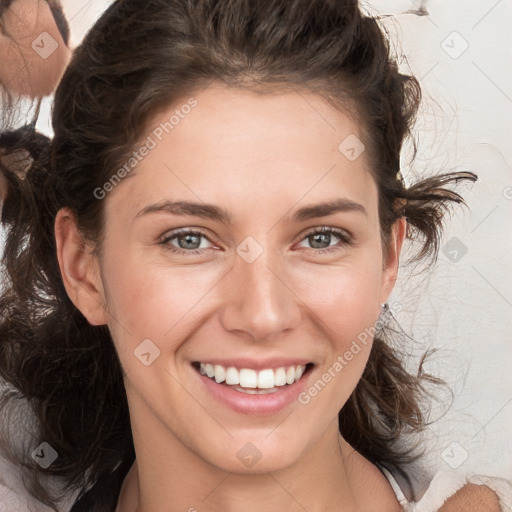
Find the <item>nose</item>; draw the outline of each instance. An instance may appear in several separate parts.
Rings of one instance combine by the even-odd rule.
[[[225,300],[220,317],[221,324],[228,332],[248,334],[258,341],[264,341],[269,338],[277,336],[284,331],[296,328],[300,324],[303,307],[303,301],[294,293],[289,274],[286,270],[284,263],[265,249],[259,257],[250,263],[237,255],[232,269],[227,276],[224,285]]]

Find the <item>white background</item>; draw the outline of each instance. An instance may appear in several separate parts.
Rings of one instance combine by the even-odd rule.
[[[512,197],[511,146],[512,82],[510,33],[512,6],[511,0],[431,0],[423,3],[429,15],[419,16],[420,0],[383,0],[362,3],[372,13],[382,15],[382,24],[387,28],[402,71],[415,74],[422,85],[424,100],[416,128],[418,151],[416,161],[410,165],[410,143],[403,154],[402,171],[408,183],[428,174],[452,170],[470,170],[479,174],[479,181],[471,187],[462,185],[459,189],[466,199],[470,209],[457,208],[447,224],[438,261],[433,270],[424,272],[403,262],[399,282],[390,301],[400,306],[395,315],[404,330],[415,340],[412,345],[416,354],[429,347],[440,348],[427,365],[428,369],[446,380],[455,394],[453,404],[447,411],[440,407],[434,410],[434,417],[445,413],[428,431],[428,451],[411,470],[416,491],[420,495],[436,471],[453,469],[468,474],[482,474],[512,479],[512,284],[512,250],[511,223]],[[97,0],[86,2],[63,0],[64,8],[71,26],[72,46],[76,45],[94,20],[110,2]],[[51,136],[48,119],[51,102],[47,101],[37,128]],[[7,510],[15,510],[14,505],[8,505],[0,491],[0,501]]]
[[[447,224],[440,254],[434,271],[415,275],[411,267],[403,266],[400,283],[392,296],[404,307],[397,316],[403,328],[417,341],[418,348],[434,346],[440,349],[427,367],[449,383],[455,394],[453,405],[431,429],[431,445],[417,470],[419,493],[435,471],[454,468],[461,472],[493,475],[512,479],[512,247],[511,226],[512,200],[511,143],[512,85],[510,33],[512,2],[504,0],[480,1],[425,1],[428,17],[405,12],[421,7],[420,2],[390,1],[372,2],[371,9],[381,14],[404,13],[383,20],[394,42],[399,41],[404,55],[403,72],[410,68],[422,86],[425,101],[417,126],[418,156],[412,167],[403,159],[406,182],[426,174],[451,170],[469,170],[478,173],[479,181],[470,187],[459,187],[471,210],[457,208]]]

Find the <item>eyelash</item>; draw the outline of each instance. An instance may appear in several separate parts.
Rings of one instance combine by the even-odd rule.
[[[301,240],[302,241],[313,235],[320,234],[333,234],[342,241],[339,244],[331,247],[321,249],[309,248],[318,254],[332,253],[342,249],[351,244],[352,240],[350,235],[344,231],[338,229],[325,226],[322,226],[314,229],[306,234]],[[178,248],[169,244],[170,241],[177,238],[181,235],[185,235],[189,234],[194,235],[200,235],[211,242],[206,233],[198,229],[193,230],[189,229],[180,229],[163,238],[159,243],[167,249],[174,253],[182,255],[197,255],[202,253],[205,249],[200,249],[186,250]]]

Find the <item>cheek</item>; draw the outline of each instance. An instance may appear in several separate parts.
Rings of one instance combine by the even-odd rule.
[[[379,262],[369,258],[365,261],[364,254],[355,262],[335,268],[319,269],[314,272],[304,272],[296,282],[303,284],[296,291],[312,313],[310,317],[322,332],[322,343],[318,343],[320,353],[327,354],[322,363],[323,371],[329,371],[330,377],[326,374],[326,379],[330,379],[336,374],[336,382],[345,382],[338,388],[343,395],[342,404],[348,397],[345,391],[351,391],[355,386],[365,367],[373,341],[374,327],[380,313],[380,285],[382,277],[382,270]]]
[[[208,303],[207,298],[221,278],[224,270],[217,266],[216,270],[202,271],[192,267],[172,267],[149,261],[137,261],[119,254],[119,258],[112,258],[110,263],[105,261],[103,275],[107,276],[106,290],[110,316],[109,326],[119,352],[127,352],[132,355],[135,348],[145,339],[151,339],[161,350],[174,351],[192,330],[197,318],[203,315]],[[128,357],[125,362],[133,365],[133,357]]]
[[[380,286],[382,278],[382,270],[378,261],[374,261],[362,255],[353,261],[334,267],[319,267],[315,270],[307,269],[295,276],[296,293],[315,314],[325,327],[329,336],[337,339],[343,349],[343,344],[352,339],[360,332],[375,323],[380,309]]]
[[[310,317],[316,319],[316,324],[321,331],[321,337],[317,336],[318,328],[315,332],[321,362],[316,377],[311,384],[299,397],[299,402],[307,407],[312,415],[318,417],[331,417],[343,408],[359,381],[366,365],[372,345],[375,325],[380,309],[379,296],[381,272],[379,265],[369,259],[366,265],[360,257],[358,263],[316,273],[314,281],[310,279],[307,285],[303,275],[303,287],[301,293],[310,310],[315,314]]]

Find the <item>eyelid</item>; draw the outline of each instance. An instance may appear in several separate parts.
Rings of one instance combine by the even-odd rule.
[[[308,229],[300,236],[299,241],[303,240],[309,236],[319,233],[332,233],[341,238],[349,240],[353,240],[353,236],[350,232],[345,229],[337,227],[325,225],[319,225],[321,226],[316,226]]]
[[[299,243],[316,234],[321,234],[325,233],[333,235],[341,241],[338,244],[319,249],[311,248],[307,248],[317,254],[332,253],[353,243],[353,237],[351,233],[341,228],[329,226],[316,226],[318,227],[311,228],[303,234],[302,233]]]
[[[339,243],[333,246],[329,246],[325,248],[305,248],[317,254],[332,253],[338,250],[343,249],[347,246],[353,244],[353,237],[351,233],[341,228],[322,225],[311,228],[302,234],[297,244],[316,234],[326,233],[331,234],[340,239]],[[204,253],[205,249],[181,249],[170,244],[170,241],[177,238],[181,235],[191,234],[194,235],[199,235],[203,238],[207,239],[210,243],[215,244],[207,232],[203,228],[190,227],[186,228],[179,228],[167,232],[159,238],[158,243],[174,253],[182,255],[195,255]]]
[[[188,228],[178,228],[174,230],[168,231],[158,239],[158,243],[162,245],[166,246],[170,240],[174,239],[182,235],[192,234],[193,235],[200,235],[211,243],[215,245],[208,232],[201,228],[193,227]],[[194,251],[202,251],[205,249],[193,249],[188,251],[177,248],[178,247],[170,246],[174,249],[188,253],[192,253]]]

